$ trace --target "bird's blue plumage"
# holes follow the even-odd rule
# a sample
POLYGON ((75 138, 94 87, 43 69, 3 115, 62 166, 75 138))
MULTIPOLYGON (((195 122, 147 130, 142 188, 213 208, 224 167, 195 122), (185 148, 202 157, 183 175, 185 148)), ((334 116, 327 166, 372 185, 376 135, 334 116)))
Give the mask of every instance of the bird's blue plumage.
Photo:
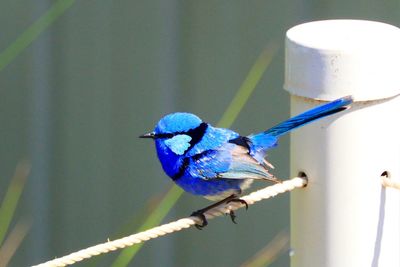
POLYGON ((154 132, 141 136, 143 137, 154 138, 159 159, 164 170, 176 183, 186 191, 196 195, 200 195, 212 199, 221 199, 233 194, 239 194, 250 185, 254 179, 277 181, 269 171, 273 166, 265 160, 267 151, 277 145, 278 138, 284 134, 318 119, 337 113, 347 108, 353 101, 351 97, 344 97, 317 107, 287 120, 263 132, 246 136, 241 136, 232 130, 214 127, 204 122, 198 116, 188 113, 173 113, 162 118, 157 124, 154 132))

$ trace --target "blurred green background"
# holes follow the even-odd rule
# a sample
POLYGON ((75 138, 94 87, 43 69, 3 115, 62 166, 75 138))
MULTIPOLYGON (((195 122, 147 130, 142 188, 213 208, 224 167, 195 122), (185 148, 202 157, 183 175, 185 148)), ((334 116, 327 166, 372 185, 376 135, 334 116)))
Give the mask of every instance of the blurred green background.
MULTIPOLYGON (((284 37, 287 29, 302 22, 324 19, 345 18, 377 20, 400 26, 400 0, 252 1, 225 0, 215 1, 145 1, 1 0, 0 8, 0 201, 4 201, 17 165, 26 159, 32 165, 18 204, 18 188, 10 193, 17 207, 9 228, 7 238, 13 230, 20 236, 20 242, 13 241, 16 250, 8 266, 26 266, 40 263, 101 242, 135 232, 172 185, 158 163, 153 144, 136 137, 152 129, 161 116, 174 111, 189 111, 214 124, 218 123, 261 53, 267 48, 273 56, 265 72, 248 100, 235 121, 231 127, 243 134, 261 131, 289 116, 288 94, 283 89, 284 37)), ((232 224, 227 217, 214 219, 204 231, 190 229, 146 243, 129 266, 241 266, 273 240, 276 235, 289 227, 289 195, 286 194, 238 212, 237 225, 232 224)), ((184 193, 163 222, 186 216, 210 202, 184 193)), ((282 178, 288 178, 288 137, 284 137, 278 149, 270 152, 270 160, 276 167, 274 174, 282 178)), ((107 266, 112 265, 119 251, 75 265, 80 266, 107 266)), ((289 266, 289 253, 284 248, 270 266, 289 266)))

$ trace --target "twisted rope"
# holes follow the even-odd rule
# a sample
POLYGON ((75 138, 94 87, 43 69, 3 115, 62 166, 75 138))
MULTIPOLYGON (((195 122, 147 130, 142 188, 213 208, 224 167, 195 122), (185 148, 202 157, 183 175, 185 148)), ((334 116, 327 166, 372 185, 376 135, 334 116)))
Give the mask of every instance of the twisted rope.
MULTIPOLYGON (((191 216, 138 233, 126 237, 90 247, 50 261, 35 266, 45 267, 54 266, 67 266, 94 256, 130 246, 171 233, 190 227, 196 224, 201 224, 201 220, 197 217, 191 216)), ((308 183, 305 177, 296 177, 281 183, 272 185, 242 197, 240 199, 244 200, 249 206, 259 201, 273 197, 281 193, 287 192, 297 188, 303 187, 308 183)), ((232 202, 228 203, 224 203, 204 213, 207 219, 226 214, 245 206, 245 205, 239 202, 232 202)))
POLYGON ((390 187, 395 189, 400 190, 400 183, 395 181, 394 181, 388 177, 386 176, 381 176, 381 182, 384 187, 390 187))

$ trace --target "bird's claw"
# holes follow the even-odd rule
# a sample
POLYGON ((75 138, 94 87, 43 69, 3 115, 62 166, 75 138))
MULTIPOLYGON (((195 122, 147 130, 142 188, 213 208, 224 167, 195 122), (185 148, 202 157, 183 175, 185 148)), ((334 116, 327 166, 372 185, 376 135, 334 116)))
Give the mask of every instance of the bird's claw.
MULTIPOLYGON (((238 202, 244 205, 245 205, 247 211, 248 207, 248 203, 245 200, 237 198, 233 198, 235 199, 232 199, 228 201, 227 202, 228 205, 230 202, 238 202)), ((235 214, 233 210, 230 210, 229 213, 231 219, 234 224, 238 224, 237 223, 235 220, 237 216, 235 214)))
POLYGON ((230 210, 229 214, 232 222, 235 224, 237 224, 237 222, 235 220, 236 216, 233 210, 230 210))
POLYGON ((203 211, 201 210, 199 210, 194 212, 190 215, 193 216, 197 217, 203 222, 200 224, 195 224, 195 226, 198 230, 202 230, 204 227, 208 225, 208 222, 205 216, 203 211))
MULTIPOLYGON (((236 195, 231 195, 231 196, 209 206, 205 208, 196 211, 191 214, 191 216, 194 216, 200 219, 203 222, 200 224, 195 224, 195 227, 200 230, 201 230, 206 226, 208 225, 208 222, 204 213, 211 209, 216 207, 224 203, 228 204, 231 202, 239 202, 246 207, 246 211, 248 208, 248 203, 244 200, 239 198, 238 199, 236 195)), ((232 222, 236 224, 235 220, 236 216, 233 210, 230 210, 229 213, 232 222)))
POLYGON ((226 203, 234 202, 238 202, 244 205, 245 205, 247 211, 248 209, 248 203, 244 200, 239 198, 235 198, 230 200, 226 203))

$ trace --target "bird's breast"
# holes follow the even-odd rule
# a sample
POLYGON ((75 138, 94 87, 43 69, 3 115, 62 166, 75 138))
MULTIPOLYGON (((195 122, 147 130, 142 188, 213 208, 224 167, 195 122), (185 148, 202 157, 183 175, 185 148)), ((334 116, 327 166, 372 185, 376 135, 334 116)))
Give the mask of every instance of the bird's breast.
POLYGON ((178 175, 183 170, 184 158, 184 157, 176 154, 163 143, 162 142, 156 141, 156 148, 158 157, 163 169, 167 175, 171 177, 172 178, 178 175))

